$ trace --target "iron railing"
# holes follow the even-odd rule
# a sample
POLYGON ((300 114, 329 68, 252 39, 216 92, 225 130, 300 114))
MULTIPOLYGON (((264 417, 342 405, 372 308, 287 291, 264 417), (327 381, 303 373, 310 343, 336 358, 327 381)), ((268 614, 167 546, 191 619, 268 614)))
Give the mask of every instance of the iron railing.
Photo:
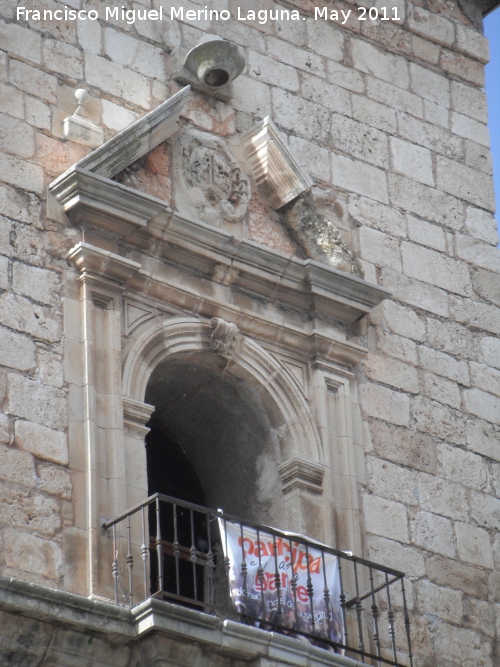
POLYGON ((161 494, 155 494, 102 526, 111 533, 113 554, 111 572, 116 604, 132 606, 150 597, 166 600, 291 636, 302 636, 314 644, 372 665, 413 666, 409 622, 403 573, 321 544, 311 539, 242 520, 224 513, 161 494), (236 543, 241 550, 231 562, 228 538, 230 526, 240 537, 236 543), (335 564, 335 583, 327 579, 327 559, 335 564), (313 575, 315 564, 317 573, 322 571, 320 591, 313 575), (303 570, 303 586, 299 585, 299 569, 303 570), (134 566, 138 560, 141 572, 135 575, 134 566), (267 573, 264 564, 264 553, 267 557, 267 573), (285 561, 288 574, 282 572, 285 561), (252 564, 254 568, 251 581, 250 572, 252 564))

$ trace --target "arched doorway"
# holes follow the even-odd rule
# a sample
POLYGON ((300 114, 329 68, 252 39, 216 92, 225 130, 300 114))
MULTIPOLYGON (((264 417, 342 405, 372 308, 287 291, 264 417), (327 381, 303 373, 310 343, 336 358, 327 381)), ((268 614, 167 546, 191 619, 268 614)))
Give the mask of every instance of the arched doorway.
MULTIPOLYGON (((282 521, 284 511, 278 467, 280 460, 278 438, 259 396, 246 382, 232 373, 225 358, 209 352, 200 351, 176 355, 163 360, 154 370, 147 385, 146 402, 156 407, 152 419, 156 441, 160 433, 169 434, 185 454, 185 468, 182 473, 186 480, 183 487, 179 476, 172 482, 180 498, 201 504, 196 498, 203 498, 209 507, 218 508, 246 519, 261 522, 282 521), (195 477, 187 473, 190 466, 199 483, 199 489, 195 489, 195 477), (191 493, 186 484, 192 484, 191 493)), ((180 464, 181 458, 177 456, 175 465, 180 464)))
MULTIPOLYGON (((232 374, 226 358, 206 351, 198 351, 169 357, 157 365, 149 380, 146 391, 146 402, 155 408, 149 423, 150 431, 146 438, 148 494, 160 493, 194 505, 208 506, 249 520, 267 523, 280 522, 285 514, 278 467, 280 453, 276 435, 258 396, 246 382, 232 374)), ((202 512, 181 503, 161 501, 158 513, 152 506, 148 515, 152 549, 151 568, 152 591, 158 591, 158 563, 157 530, 159 521, 162 540, 162 589, 167 596, 181 602, 192 600, 203 605, 213 592, 211 577, 223 579, 221 546, 218 542, 217 521, 202 512), (212 551, 214 564, 220 566, 211 574, 206 556, 212 551)))

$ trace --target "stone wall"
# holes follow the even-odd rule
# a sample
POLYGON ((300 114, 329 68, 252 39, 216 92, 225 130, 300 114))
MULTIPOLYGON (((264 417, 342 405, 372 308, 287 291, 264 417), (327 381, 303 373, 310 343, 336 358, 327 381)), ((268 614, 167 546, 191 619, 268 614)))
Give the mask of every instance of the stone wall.
MULTIPOLYGON (((368 557, 404 570, 412 583, 413 635, 417 666, 492 667, 500 658, 500 387, 500 259, 495 221, 483 70, 489 54, 486 40, 458 4, 433 1, 412 3, 395 0, 402 23, 349 20, 344 25, 310 18, 314 7, 309 0, 289 0, 286 6, 301 9, 306 20, 262 24, 245 21, 92 22, 16 21, 12 2, 0 2, 0 97, 3 111, 0 121, 0 322, 0 399, 4 413, 0 419, 0 568, 5 575, 73 590, 78 547, 73 526, 81 522, 84 457, 74 425, 83 408, 77 393, 67 389, 81 374, 72 344, 81 336, 69 316, 63 323, 61 302, 73 287, 64 285, 65 256, 78 237, 48 199, 46 185, 88 151, 62 138, 62 119, 74 111, 73 89, 84 86, 90 93, 89 113, 108 138, 176 92, 169 52, 178 45, 193 46, 207 32, 214 32, 244 47, 248 67, 234 83, 235 95, 228 105, 197 93, 185 116, 200 129, 226 136, 248 129, 255 120, 270 114, 304 167, 316 180, 317 196, 361 259, 366 279, 392 289, 394 294, 352 332, 352 340, 368 347, 370 353, 358 369, 368 480, 362 492, 368 557)), ((219 8, 277 9, 271 1, 217 0, 219 8)), ((79 0, 64 3, 45 0, 44 7, 80 6, 79 0)), ((290 249, 276 232, 276 247, 290 253, 290 249)), ((355 12, 356 5, 339 2, 334 7, 355 12)), ((194 0, 183 4, 186 9, 205 7, 194 0)), ((102 3, 93 0, 84 5, 102 10, 102 3)), ((141 0, 134 8, 150 7, 150 0, 141 0)))

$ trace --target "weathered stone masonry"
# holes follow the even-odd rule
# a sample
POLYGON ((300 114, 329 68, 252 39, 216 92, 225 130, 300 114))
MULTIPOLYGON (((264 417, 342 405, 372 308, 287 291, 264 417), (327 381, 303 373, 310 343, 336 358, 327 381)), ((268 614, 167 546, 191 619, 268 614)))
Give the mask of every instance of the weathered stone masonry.
MULTIPOLYGON (((361 22, 352 17, 344 26, 312 18, 313 2, 288 0, 286 7, 299 9, 306 20, 264 24, 243 22, 71 22, 16 21, 12 2, 0 2, 0 253, 0 568, 2 575, 86 596, 88 575, 79 564, 85 515, 85 460, 83 442, 81 330, 79 324, 80 283, 65 258, 79 241, 94 243, 91 230, 85 239, 47 192, 47 185, 89 152, 85 147, 64 139, 62 120, 75 111, 74 89, 85 87, 92 96, 86 109, 108 139, 181 89, 173 79, 170 53, 176 46, 192 47, 207 33, 215 33, 243 47, 248 67, 233 84, 234 96, 228 103, 195 91, 182 112, 181 123, 229 140, 251 129, 258 120, 270 115, 284 142, 314 180, 313 196, 319 211, 337 226, 361 263, 366 281, 391 290, 393 296, 347 330, 347 341, 369 350, 355 370, 362 419, 355 420, 355 441, 364 445, 364 465, 358 475, 361 545, 365 556, 407 572, 417 667, 492 667, 500 661, 500 274, 484 82, 489 47, 479 28, 481 8, 473 3, 393 1, 402 22, 361 22)), ((68 613, 62 618, 41 603, 25 604, 26 590, 7 591, 0 596, 5 625, 0 623, 0 664, 60 665, 73 650, 93 665, 92 636, 102 651, 110 649, 101 620, 87 619, 85 628, 68 613), (54 614, 62 630, 39 620, 42 614, 54 614)), ((172 146, 166 142, 116 177, 118 181, 171 203, 172 146)), ((282 219, 254 195, 245 220, 244 236, 289 256, 304 257, 300 248, 284 230, 282 219)), ((119 647, 104 664, 135 665, 129 619, 115 618, 119 647)), ((270 1, 218 0, 221 9, 282 7, 270 1)), ((107 251, 134 254, 109 234, 107 251)), ((142 0, 129 6, 154 7, 157 1, 142 0)), ((337 2, 334 7, 355 10, 356 4, 337 2)), ((58 8, 66 3, 44 0, 44 6, 58 8)), ((145 250, 158 261, 156 246, 145 250)), ((101 3, 92 0, 84 5, 101 9, 101 3)), ((205 6, 193 0, 184 8, 205 6)), ((60 598, 60 609, 73 602, 60 598)))

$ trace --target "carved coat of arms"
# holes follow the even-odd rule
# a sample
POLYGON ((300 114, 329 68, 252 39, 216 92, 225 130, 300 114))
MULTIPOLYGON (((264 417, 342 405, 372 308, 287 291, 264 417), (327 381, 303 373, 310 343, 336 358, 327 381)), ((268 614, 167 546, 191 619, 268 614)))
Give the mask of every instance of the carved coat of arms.
POLYGON ((217 137, 195 130, 188 130, 178 140, 177 171, 179 186, 176 198, 177 209, 185 211, 212 225, 219 226, 224 222, 235 223, 240 221, 246 213, 250 196, 250 185, 234 157, 230 154, 224 142, 217 137))

